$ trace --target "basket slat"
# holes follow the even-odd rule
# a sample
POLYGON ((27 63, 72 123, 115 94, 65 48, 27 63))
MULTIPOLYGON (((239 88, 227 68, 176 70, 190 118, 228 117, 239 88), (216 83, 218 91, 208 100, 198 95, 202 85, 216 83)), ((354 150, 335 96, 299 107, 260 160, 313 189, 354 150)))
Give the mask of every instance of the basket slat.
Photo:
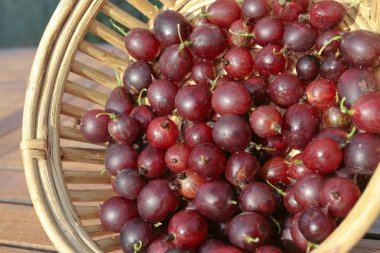
POLYGON ((100 171, 79 171, 65 170, 64 173, 65 180, 67 183, 74 184, 105 184, 110 185, 111 181, 111 176, 107 173, 103 173, 102 175, 100 171))
POLYGON ((126 52, 125 46, 124 43, 124 38, 115 31, 109 28, 98 21, 94 20, 92 24, 91 24, 88 31, 99 37, 103 39, 112 45, 120 49, 125 52, 126 52))
POLYGON ((375 27, 374 27, 379 34, 380 32, 380 5, 379 1, 372 0, 373 7, 370 9, 372 10, 371 14, 371 18, 373 21, 375 25, 375 27))
POLYGON ((182 8, 188 4, 191 0, 176 0, 175 3, 175 5, 170 9, 174 9, 173 10, 181 12, 183 15, 184 13, 182 9, 182 8))
POLYGON ((103 228, 104 227, 100 224, 95 224, 97 225, 91 225, 85 226, 85 230, 89 233, 89 235, 93 237, 107 235, 114 236, 118 235, 115 232, 109 231, 103 228))
POLYGON ((175 5, 176 1, 174 0, 160 0, 161 3, 163 3, 163 5, 167 8, 173 7, 175 5))
POLYGON ((110 67, 118 71, 124 71, 128 63, 128 59, 126 58, 124 59, 116 55, 115 53, 109 52, 100 48, 85 40, 83 40, 79 45, 79 50, 83 53, 88 55, 96 59, 110 67))
POLYGON ((115 250, 120 249, 120 240, 119 236, 112 236, 114 237, 103 239, 97 240, 96 242, 99 246, 104 252, 110 252, 115 250))
POLYGON ((203 7, 204 6, 206 6, 214 2, 214 0, 210 0, 196 1, 193 2, 188 0, 184 0, 176 2, 176 7, 175 5, 174 9, 180 9, 180 12, 186 17, 191 20, 200 14, 203 7))
POLYGON ((139 10, 142 14, 146 16, 150 19, 152 20, 157 16, 159 11, 158 8, 147 0, 128 0, 129 3, 139 10))
MULTIPOLYGON (((82 133, 77 129, 72 127, 64 126, 60 126, 59 129, 59 133, 62 139, 64 139, 81 142, 88 143, 90 142, 84 138, 82 133)), ((105 144, 95 144, 97 145, 101 145, 105 146, 105 144)))
POLYGON ((68 81, 64 87, 64 91, 70 94, 81 98, 98 104, 104 107, 108 98, 109 97, 105 94, 100 92, 80 85, 76 83, 69 81, 68 81))
POLYGON ((103 200, 116 195, 114 191, 111 189, 93 189, 87 190, 68 190, 70 196, 72 201, 75 202, 88 202, 99 201, 103 201, 103 200))
POLYGON ((62 147, 61 150, 61 157, 63 161, 74 162, 79 162, 93 164, 104 164, 105 154, 105 150, 103 149, 88 149, 78 148, 66 147, 62 147))
POLYGON ((98 219, 99 217, 100 207, 98 206, 81 206, 77 205, 79 206, 75 206, 78 216, 81 220, 85 220, 98 219))
POLYGON ((108 75, 85 64, 81 63, 77 61, 74 61, 71 68, 72 72, 88 79, 98 83, 104 85, 104 86, 112 89, 118 86, 116 78, 108 75))
POLYGON ((148 25, 140 20, 134 17, 109 1, 105 1, 105 2, 102 9, 103 13, 110 17, 111 18, 122 24, 126 27, 131 29, 134 28, 148 28, 148 25))
POLYGON ((61 112, 63 115, 78 119, 81 119, 83 115, 83 114, 87 112, 88 111, 84 109, 74 105, 68 103, 62 102, 61 107, 61 112))

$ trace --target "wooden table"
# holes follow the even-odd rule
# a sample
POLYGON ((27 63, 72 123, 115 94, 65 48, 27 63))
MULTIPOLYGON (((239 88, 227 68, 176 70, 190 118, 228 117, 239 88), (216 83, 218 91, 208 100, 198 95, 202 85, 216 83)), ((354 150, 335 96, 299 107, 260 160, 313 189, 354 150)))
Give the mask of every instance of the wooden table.
MULTIPOLYGON (((25 181, 20 153, 19 152, 19 143, 21 139, 21 133, 22 115, 26 84, 34 55, 36 49, 14 49, 0 50, 0 159, 0 253, 52 252, 56 252, 50 241, 43 230, 37 218, 32 205, 25 181)), ((380 252, 380 240, 375 240, 380 238, 380 220, 379 220, 369 232, 368 239, 363 239, 352 252, 359 253, 380 252)), ((378 196, 374 196, 374 201, 378 201, 378 196)))

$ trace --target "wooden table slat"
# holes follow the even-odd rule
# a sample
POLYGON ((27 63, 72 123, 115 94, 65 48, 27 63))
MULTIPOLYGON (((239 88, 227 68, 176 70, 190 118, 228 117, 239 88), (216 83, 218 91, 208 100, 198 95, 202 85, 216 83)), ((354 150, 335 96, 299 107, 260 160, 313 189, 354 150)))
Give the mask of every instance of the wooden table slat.
POLYGON ((13 247, 7 246, 3 245, 5 246, 0 246, 0 252, 3 253, 42 253, 55 252, 57 251, 52 251, 40 250, 27 248, 13 247))
POLYGON ((9 245, 26 247, 44 250, 55 250, 42 228, 34 210, 33 206, 29 206, 17 204, 0 203, 0 244, 5 245, 9 245))
POLYGON ((8 170, 0 169, 0 202, 6 202, 32 205, 30 198, 29 192, 26 185, 25 178, 25 174, 20 170, 8 170))

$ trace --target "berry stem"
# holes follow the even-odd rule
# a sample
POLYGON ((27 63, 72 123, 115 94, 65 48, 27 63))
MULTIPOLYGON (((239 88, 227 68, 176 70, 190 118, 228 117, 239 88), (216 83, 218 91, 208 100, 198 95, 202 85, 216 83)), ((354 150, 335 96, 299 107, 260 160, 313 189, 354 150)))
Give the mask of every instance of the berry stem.
POLYGON ((306 253, 310 253, 311 247, 310 242, 308 242, 307 246, 306 253))
POLYGON ((228 204, 233 205, 237 205, 238 204, 237 201, 233 200, 229 200, 228 203, 228 204))
POLYGON ((344 103, 346 99, 346 97, 342 98, 342 99, 340 103, 340 109, 342 112, 343 113, 347 113, 347 109, 348 111, 347 107, 344 106, 344 103))
POLYGON ((230 29, 229 28, 229 32, 235 35, 236 35, 244 37, 255 37, 255 34, 251 33, 241 33, 235 32, 230 29))
POLYGON ((181 143, 184 143, 185 141, 181 127, 182 125, 182 120, 181 122, 178 126, 179 134, 179 138, 181 143))
POLYGON ((273 54, 275 55, 286 54, 287 52, 287 47, 285 44, 284 48, 283 48, 278 52, 277 53, 275 49, 273 49, 273 54))
POLYGON ((183 143, 184 141, 184 139, 182 131, 182 124, 184 120, 181 115, 180 116, 177 110, 178 109, 174 109, 171 116, 170 115, 170 119, 174 121, 177 126, 179 133, 179 137, 181 142, 183 143))
POLYGON ((292 2, 292 0, 278 0, 279 4, 283 7, 285 7, 288 2, 292 2))
POLYGON ((163 223, 159 222, 157 222, 152 225, 154 226, 152 227, 157 228, 163 225, 163 223))
POLYGON ((277 221, 274 217, 270 216, 271 219, 278 229, 279 233, 281 233, 281 226, 279 222, 280 221, 277 221))
POLYGON ((257 144, 253 142, 250 142, 250 145, 251 147, 256 149, 257 150, 261 150, 272 151, 276 151, 276 149, 274 148, 267 147, 263 147, 262 144, 257 144))
POLYGON ((183 39, 181 35, 180 28, 180 24, 177 24, 177 30, 179 38, 181 43, 179 49, 180 47, 180 50, 184 49, 184 48, 189 46, 192 43, 189 41, 183 41, 183 39))
POLYGON ((299 166, 303 164, 303 161, 301 160, 294 160, 293 163, 294 165, 299 166))
POLYGON ((206 17, 210 15, 207 13, 206 7, 202 7, 201 12, 199 15, 201 17, 206 17))
POLYGON ((344 104, 344 103, 346 99, 346 97, 342 98, 342 99, 340 103, 340 109, 342 113, 352 115, 352 110, 349 110, 344 104))
POLYGON ((178 119, 178 121, 183 122, 184 120, 180 114, 179 114, 177 109, 174 109, 172 113, 173 117, 174 117, 178 119))
POLYGON ((305 13, 306 14, 300 14, 298 17, 298 21, 303 22, 308 21, 310 18, 309 14, 305 13))
POLYGON ((217 81, 225 74, 221 73, 219 74, 218 75, 212 83, 210 90, 213 91, 215 90, 217 86, 217 81))
POLYGON ((339 36, 336 36, 332 38, 326 43, 323 46, 317 53, 318 56, 321 56, 323 52, 332 42, 342 40, 342 36, 341 35, 337 35, 339 36))
POLYGON ((143 244, 141 240, 137 243, 134 243, 133 245, 134 253, 135 253, 139 252, 142 248, 143 244))
POLYGON ((142 98, 144 93, 148 91, 146 90, 148 89, 144 88, 140 91, 137 101, 138 106, 141 106, 142 104, 142 98))
POLYGON ((316 248, 320 245, 310 242, 308 242, 306 253, 310 253, 310 251, 314 248, 316 248))
POLYGON ((253 238, 254 237, 247 236, 243 239, 248 243, 257 243, 261 240, 257 237, 253 238))
POLYGON ((341 54, 339 49, 338 49, 335 54, 335 57, 338 58, 341 54))
POLYGON ((286 192, 285 192, 279 188, 275 186, 271 183, 268 181, 266 181, 266 183, 278 192, 281 196, 285 196, 286 194, 286 192))
POLYGON ((97 113, 96 118, 97 118, 102 115, 106 115, 110 117, 110 119, 113 119, 111 120, 115 121, 117 120, 117 116, 115 113, 103 112, 102 112, 98 114, 97 113))
POLYGON ((123 83, 121 77, 120 78, 121 73, 117 70, 115 70, 115 74, 117 81, 118 85, 121 87, 123 87, 123 83))
POLYGON ((349 133, 348 133, 346 137, 347 139, 351 139, 355 133, 356 131, 356 127, 353 127, 349 133))
POLYGON ((118 30, 123 36, 126 36, 128 34, 122 27, 117 25, 111 18, 110 21, 110 22, 114 28, 118 30))

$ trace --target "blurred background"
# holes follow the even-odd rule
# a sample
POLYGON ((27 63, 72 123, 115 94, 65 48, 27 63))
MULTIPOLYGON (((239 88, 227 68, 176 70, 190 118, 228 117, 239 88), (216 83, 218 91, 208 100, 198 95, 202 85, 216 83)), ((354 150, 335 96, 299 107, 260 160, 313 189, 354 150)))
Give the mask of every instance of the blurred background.
POLYGON ((33 46, 37 45, 46 25, 59 1, 60 0, 41 0, 37 1, 27 0, 0 0, 0 8, 3 12, 0 16, 0 47, 18 47, 33 46))
MULTIPOLYGON (((0 0, 0 8, 1 12, 0 19, 0 48, 21 47, 30 47, 37 46, 45 28, 53 13, 59 1, 60 0, 0 0)), ((124 0, 112 0, 110 1, 125 9, 126 9, 136 17, 145 21, 146 19, 143 15, 124 0)), ((100 15, 98 19, 110 27, 109 20, 105 17, 100 15)), ((101 42, 90 36, 89 41, 101 42)), ((160 5, 158 1, 150 0, 153 4, 160 5)))

